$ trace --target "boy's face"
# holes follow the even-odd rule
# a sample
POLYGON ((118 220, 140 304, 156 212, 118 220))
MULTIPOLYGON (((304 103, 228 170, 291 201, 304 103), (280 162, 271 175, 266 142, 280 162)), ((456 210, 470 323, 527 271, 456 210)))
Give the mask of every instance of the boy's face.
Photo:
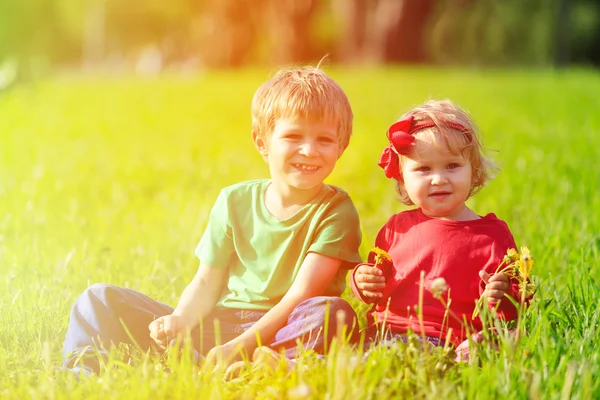
POLYGON ((254 137, 255 143, 261 154, 269 166, 271 177, 274 183, 285 186, 289 189, 299 189, 304 190, 318 188, 332 171, 341 153, 341 149, 337 126, 334 122, 313 121, 305 119, 286 118, 276 120, 272 134, 265 138, 254 137))

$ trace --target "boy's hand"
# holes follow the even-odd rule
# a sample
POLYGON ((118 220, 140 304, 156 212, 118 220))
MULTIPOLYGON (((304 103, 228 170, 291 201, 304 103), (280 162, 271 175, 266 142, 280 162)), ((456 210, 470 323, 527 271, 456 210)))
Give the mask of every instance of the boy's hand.
POLYGON ((508 276, 503 273, 499 273, 491 275, 486 272, 482 270, 479 271, 479 275, 483 282, 486 284, 485 289, 482 295, 488 299, 488 303, 495 304, 501 301, 504 297, 508 290, 509 286, 509 280, 508 276))
POLYGON ((240 349, 240 345, 232 341, 224 344, 213 348, 209 351, 204 362, 207 368, 213 369, 218 365, 224 366, 228 366, 241 359, 240 349))
POLYGON ((160 348, 165 349, 172 340, 177 338, 185 333, 186 325, 182 317, 178 315, 168 315, 166 316, 160 317, 153 321, 149 324, 150 336, 160 348))
POLYGON ((385 279, 382 272, 379 268, 372 266, 363 264, 358 267, 355 273, 354 278, 357 288, 362 296, 368 303, 379 299, 383 297, 383 291, 386 286, 385 279))

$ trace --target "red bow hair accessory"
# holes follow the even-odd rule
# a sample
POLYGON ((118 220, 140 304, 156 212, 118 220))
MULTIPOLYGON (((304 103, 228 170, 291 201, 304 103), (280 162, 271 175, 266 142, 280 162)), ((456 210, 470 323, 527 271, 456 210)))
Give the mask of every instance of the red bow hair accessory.
MULTIPOLYGON (((413 126, 414 117, 410 116, 391 125, 388 130, 387 135, 390 145, 383 150, 378 165, 384 169, 386 177, 400 180, 399 154, 406 155, 410 152, 411 146, 415 139, 413 134, 420 130, 436 126, 435 122, 428 122, 413 126)), ((464 133, 468 135, 470 131, 462 125, 451 121, 442 121, 442 124, 464 133)))
POLYGON ((387 137, 391 144, 385 148, 382 153, 378 165, 385 170, 384 171, 387 178, 400 179, 400 171, 398 154, 408 154, 410 150, 411 145, 416 138, 408 132, 411 132, 411 128, 414 117, 410 116, 391 125, 387 133, 387 137))

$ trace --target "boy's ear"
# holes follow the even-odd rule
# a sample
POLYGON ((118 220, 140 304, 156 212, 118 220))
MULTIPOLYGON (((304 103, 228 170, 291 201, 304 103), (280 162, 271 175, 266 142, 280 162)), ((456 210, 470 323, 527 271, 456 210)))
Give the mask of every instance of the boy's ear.
POLYGON ((253 141, 256 148, 261 155, 266 162, 267 160, 268 153, 266 140, 259 135, 256 131, 253 131, 252 134, 253 141))

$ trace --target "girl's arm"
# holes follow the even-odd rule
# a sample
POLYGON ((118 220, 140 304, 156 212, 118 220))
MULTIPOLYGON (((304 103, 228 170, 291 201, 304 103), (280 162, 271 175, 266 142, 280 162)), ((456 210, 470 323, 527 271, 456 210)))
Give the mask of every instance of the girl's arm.
MULTIPOLYGON (((289 290, 278 303, 261 318, 249 329, 236 338, 225 344, 223 349, 219 349, 222 353, 223 359, 226 360, 240 348, 251 354, 257 347, 257 332, 260 337, 261 343, 268 343, 287 322, 288 318, 294 309, 302 302, 312 297, 322 295, 327 287, 333 280, 343 260, 315 253, 310 251, 301 266, 297 276, 289 290)), ((212 358, 209 353, 208 359, 212 358)))

